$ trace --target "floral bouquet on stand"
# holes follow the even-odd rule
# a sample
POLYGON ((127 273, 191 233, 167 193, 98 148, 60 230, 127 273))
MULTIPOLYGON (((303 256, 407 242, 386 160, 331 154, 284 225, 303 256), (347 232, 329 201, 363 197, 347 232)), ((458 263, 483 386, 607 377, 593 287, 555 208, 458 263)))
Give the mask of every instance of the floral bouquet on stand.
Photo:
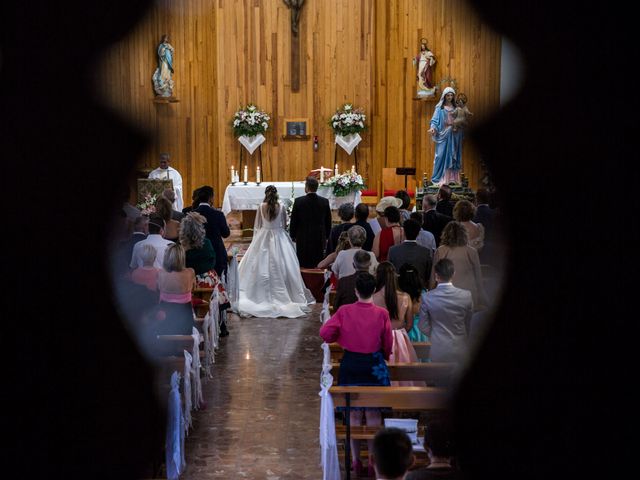
POLYGON ((358 108, 354 108, 352 104, 346 103, 331 117, 329 124, 332 128, 336 136, 335 143, 340 146, 350 155, 362 139, 359 133, 365 129, 366 116, 363 110, 358 108))
POLYGON ((363 190, 366 188, 362 176, 353 171, 333 176, 320 186, 326 188, 332 188, 335 197, 343 197, 355 192, 363 190))
POLYGON ((155 205, 158 196, 155 194, 147 193, 144 198, 144 200, 136 205, 137 208, 141 210, 141 214, 148 216, 156 211, 155 205))
POLYGON ((260 110, 253 104, 248 104, 247 106, 238 110, 234 115, 232 123, 234 134, 242 145, 252 154, 266 140, 263 134, 267 131, 269 124, 270 116, 265 112, 260 110))

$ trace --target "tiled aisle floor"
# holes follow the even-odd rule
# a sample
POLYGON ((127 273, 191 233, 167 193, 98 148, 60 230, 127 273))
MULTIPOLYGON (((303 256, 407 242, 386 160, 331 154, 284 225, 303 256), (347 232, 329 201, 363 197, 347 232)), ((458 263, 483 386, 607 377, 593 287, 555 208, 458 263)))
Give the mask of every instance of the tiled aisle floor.
POLYGON ((182 478, 186 480, 243 478, 273 480, 296 479, 320 479, 318 429, 320 399, 318 395, 321 364, 321 340, 318 334, 320 305, 315 304, 309 316, 296 319, 241 319, 232 314, 229 322, 230 336, 221 339, 221 345, 213 370, 213 378, 204 382, 204 396, 208 404, 208 409, 194 413, 194 428, 185 442, 187 469, 182 478))

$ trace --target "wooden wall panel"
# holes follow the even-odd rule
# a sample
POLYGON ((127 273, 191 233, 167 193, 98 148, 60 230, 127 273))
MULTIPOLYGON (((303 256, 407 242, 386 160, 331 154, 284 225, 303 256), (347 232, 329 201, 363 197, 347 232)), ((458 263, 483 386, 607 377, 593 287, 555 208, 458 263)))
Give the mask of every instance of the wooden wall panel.
MULTIPOLYGON (((374 185, 379 178, 382 167, 415 166, 419 179, 424 171, 430 177, 433 167, 434 145, 427 133, 430 118, 440 95, 430 101, 415 101, 415 69, 411 60, 419 52, 420 38, 427 38, 429 47, 436 57, 435 78, 436 84, 446 77, 456 78, 457 91, 466 93, 469 99, 468 107, 474 113, 473 122, 481 120, 499 105, 500 37, 483 24, 463 0, 375 0, 375 26, 374 109, 373 166, 374 185)), ((468 138, 463 146, 463 169, 475 189, 482 175, 478 155, 468 138)))
MULTIPOLYGON (((499 99, 500 41, 461 0, 306 0, 300 22, 300 90, 291 91, 291 46, 290 13, 282 0, 160 0, 156 7, 134 31, 106 55, 100 73, 100 87, 111 104, 135 124, 156 135, 148 151, 137 161, 141 167, 155 168, 160 151, 171 152, 174 166, 184 175, 186 202, 192 189, 206 183, 216 188, 216 204, 220 204, 231 166, 239 166, 239 147, 229 122, 238 107, 252 101, 272 115, 271 128, 263 145, 264 180, 302 179, 310 169, 334 164, 334 138, 327 120, 340 104, 349 101, 366 110, 369 127, 358 150, 360 169, 370 186, 377 187, 382 167, 415 166, 420 174, 432 171, 433 145, 426 133, 435 102, 415 101, 415 69, 411 60, 418 53, 420 37, 426 37, 438 61, 435 71, 436 82, 447 75, 456 78, 459 90, 466 92, 476 122, 497 107, 499 99), (179 104, 154 104, 151 77, 156 65, 155 49, 162 33, 169 33, 176 52, 174 78, 179 104), (282 141, 284 118, 309 118, 308 133, 319 137, 320 149, 314 153, 311 141, 282 141)), ((462 168, 475 188, 480 177, 477 154, 466 140, 462 168)), ((353 161, 340 149, 338 156, 341 169, 349 169, 353 161)), ((257 165, 254 157, 249 162, 252 179, 257 165)))

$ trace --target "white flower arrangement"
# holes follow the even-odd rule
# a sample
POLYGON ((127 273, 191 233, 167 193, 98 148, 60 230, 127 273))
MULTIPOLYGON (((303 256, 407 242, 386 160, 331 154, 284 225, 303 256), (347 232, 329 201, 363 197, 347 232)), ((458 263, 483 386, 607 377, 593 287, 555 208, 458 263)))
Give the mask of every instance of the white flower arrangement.
POLYGON ((332 176, 332 177, 320 186, 333 189, 333 193, 335 197, 341 197, 346 196, 352 192, 366 189, 362 176, 354 172, 348 172, 341 174, 332 176))
POLYGON ((358 108, 354 108, 352 104, 346 103, 331 117, 329 124, 332 128, 335 134, 344 136, 358 133, 366 129, 366 124, 365 126, 366 116, 363 110, 358 108))
POLYGON ((232 124, 236 138, 237 137, 245 136, 250 137, 265 133, 269 126, 270 117, 266 112, 259 110, 254 104, 250 104, 234 113, 232 124))

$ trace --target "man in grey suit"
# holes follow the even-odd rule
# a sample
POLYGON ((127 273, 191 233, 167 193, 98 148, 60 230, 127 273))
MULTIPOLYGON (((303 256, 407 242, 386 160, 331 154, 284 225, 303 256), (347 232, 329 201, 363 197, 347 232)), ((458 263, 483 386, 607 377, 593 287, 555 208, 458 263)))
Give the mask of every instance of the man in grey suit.
POLYGON ((418 245, 416 239, 421 229, 420 224, 414 220, 410 219, 404 222, 403 227, 405 235, 405 241, 398 245, 391 247, 388 254, 388 260, 395 266, 396 271, 400 271, 400 267, 405 263, 412 264, 417 270, 420 278, 424 286, 428 285, 428 281, 430 276, 433 257, 431 249, 418 245))
POLYGON ((453 362, 462 363, 467 355, 468 339, 473 308, 471 292, 453 286, 451 280, 454 275, 454 266, 452 260, 444 258, 438 261, 434 267, 435 277, 437 284, 436 288, 427 292, 425 301, 420 305, 420 319, 418 329, 428 336, 431 343, 430 356, 432 362, 453 362))

